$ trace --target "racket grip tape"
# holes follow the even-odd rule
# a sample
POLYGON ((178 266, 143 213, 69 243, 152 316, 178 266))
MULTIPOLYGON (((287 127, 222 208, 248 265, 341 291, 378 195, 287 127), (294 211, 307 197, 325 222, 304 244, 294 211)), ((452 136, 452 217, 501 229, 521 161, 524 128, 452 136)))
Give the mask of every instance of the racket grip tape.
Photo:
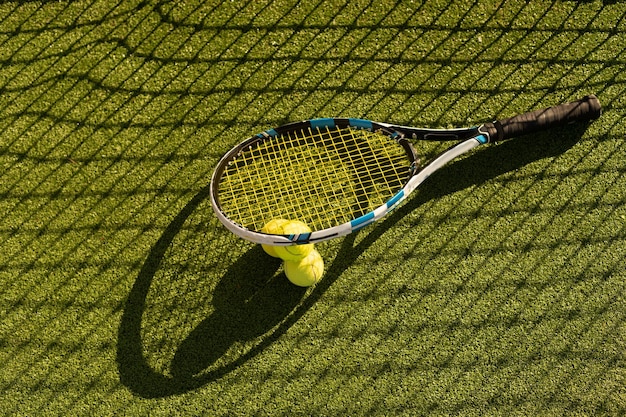
POLYGON ((576 122, 589 121, 598 118, 601 114, 602 110, 601 105, 597 97, 592 94, 574 102, 561 104, 556 106, 543 109, 484 124, 483 126, 489 136, 491 142, 499 141, 545 130, 554 127, 576 122))

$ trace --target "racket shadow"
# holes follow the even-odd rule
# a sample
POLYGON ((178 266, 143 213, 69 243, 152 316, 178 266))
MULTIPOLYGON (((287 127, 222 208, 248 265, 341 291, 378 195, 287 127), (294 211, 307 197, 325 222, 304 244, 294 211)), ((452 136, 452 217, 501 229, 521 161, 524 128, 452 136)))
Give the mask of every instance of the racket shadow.
POLYGON ((328 266, 324 279, 311 291, 291 285, 278 271, 281 261, 270 258, 257 245, 242 255, 223 275, 213 294, 214 311, 191 331, 189 335, 179 344, 171 364, 171 375, 164 375, 151 368, 144 357, 141 336, 142 316, 146 307, 146 300, 152 281, 167 250, 189 216, 209 194, 209 187, 204 188, 183 209, 168 226, 149 254, 131 290, 123 312, 118 334, 117 361, 121 380, 131 391, 145 398, 165 397, 190 391, 217 380, 241 366, 264 350, 281 336, 308 311, 343 273, 349 267, 390 228, 421 204, 481 183, 505 173, 513 171, 535 161, 563 153, 577 142, 586 130, 586 125, 578 125, 554 130, 531 137, 514 140, 481 149, 440 169, 402 206, 376 225, 365 229, 366 236, 356 244, 356 232, 343 239, 334 261, 328 266), (223 360, 230 348, 238 342, 249 342, 257 339, 257 343, 231 360, 223 360), (249 271, 255 271, 252 281, 249 271))
POLYGON ((245 253, 222 275, 212 293, 211 302, 213 311, 192 330, 178 345, 169 367, 170 376, 156 370, 148 363, 144 351, 144 343, 142 339, 143 317, 147 308, 147 299, 154 281, 173 242, 191 215, 209 195, 209 187, 205 187, 190 201, 168 226, 150 252, 137 277, 126 301, 118 331, 117 362, 121 382, 137 395, 146 398, 157 398, 180 394, 196 389, 227 374, 258 354, 279 335, 262 337, 296 311, 300 311, 297 307, 307 290, 291 285, 282 274, 277 273, 282 261, 267 256, 258 245, 245 253), (244 346, 243 353, 237 352, 238 344, 244 346))

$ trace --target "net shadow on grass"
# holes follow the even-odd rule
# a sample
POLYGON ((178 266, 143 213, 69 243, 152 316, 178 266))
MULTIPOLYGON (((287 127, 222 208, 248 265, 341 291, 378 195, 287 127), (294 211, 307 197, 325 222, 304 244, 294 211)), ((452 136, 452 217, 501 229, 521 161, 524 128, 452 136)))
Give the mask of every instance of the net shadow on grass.
MULTIPOLYGON (((40 413, 49 409, 51 400, 77 415, 100 401, 100 383, 114 388, 118 380, 107 373, 108 350, 117 347, 119 373, 124 384, 143 397, 160 397, 187 392, 224 377, 256 357, 288 331, 377 240, 418 206, 476 185, 531 162, 565 152, 583 132, 560 131, 568 139, 555 143, 548 135, 485 149, 445 168, 425 184, 417 195, 385 221, 343 241, 336 261, 329 265, 325 280, 310 294, 287 284, 276 264, 258 249, 244 249, 233 258, 220 246, 234 242, 218 232, 206 234, 217 242, 190 251, 180 234, 201 233, 188 228, 188 221, 205 208, 207 189, 195 193, 211 169, 189 169, 202 158, 215 158, 243 132, 301 118, 344 115, 410 124, 462 126, 491 116, 571 98, 595 91, 615 118, 624 114, 618 97, 623 93, 623 31, 591 18, 586 27, 576 24, 575 10, 556 25, 525 12, 545 4, 549 13, 572 2, 528 3, 507 16, 513 2, 501 2, 481 24, 470 21, 480 14, 480 2, 460 12, 457 22, 447 8, 427 21, 400 20, 391 8, 374 19, 363 15, 346 22, 347 5, 310 24, 314 11, 295 20, 293 10, 280 11, 289 23, 269 21, 271 1, 260 7, 261 21, 238 19, 258 2, 238 2, 225 19, 210 19, 223 11, 199 2, 193 10, 177 9, 174 2, 138 2, 135 7, 112 3, 107 13, 80 2, 20 2, 2 20, 0 47, 19 53, 2 57, 2 69, 7 71, 0 92, 8 96, 1 114, 9 120, 2 131, 2 156, 7 157, 6 170, 22 171, 3 183, 2 197, 14 201, 16 210, 37 206, 37 210, 12 217, 2 231, 15 258, 1 268, 6 280, 7 309, 34 322, 8 321, 4 332, 49 344, 40 349, 4 338, 7 359, 2 370, 11 373, 5 386, 38 395, 40 413), (225 259, 216 265, 196 265, 219 275, 216 286, 203 291, 204 280, 187 282, 189 295, 174 311, 197 308, 196 323, 154 307, 153 290, 164 287, 162 268, 175 253, 200 255, 207 247, 225 259), (167 321, 171 329, 191 327, 190 333, 172 335, 173 355, 156 364, 163 340, 146 341, 144 327, 167 321), (146 259, 137 242, 155 231, 163 232, 146 259), (105 330, 123 310, 116 347, 105 330), (36 18, 21 25, 26 3, 33 9, 25 16, 46 16, 53 24, 39 24, 36 18), (166 227, 161 219, 169 219, 190 196, 194 196, 166 227), (585 66, 585 75, 571 80, 569 73, 585 66), (175 147, 164 146, 174 137, 179 141, 175 147), (124 149, 114 150, 116 141, 126 144, 124 149), (133 285, 125 305, 126 286, 133 285), (202 129, 211 137, 198 140, 202 129), (210 152, 197 151, 199 142, 210 152)), ((534 377, 540 384, 552 378, 551 367, 534 377)), ((424 3, 413 11, 415 16, 431 14, 424 3)), ((624 122, 616 121, 609 129, 622 135, 624 122)), ((558 358, 569 360, 575 354, 563 348, 558 358)), ((450 248, 432 250, 433 262, 450 248)), ((502 304, 494 303, 491 314, 502 313, 502 304)), ((459 376, 449 389, 464 387, 459 376)), ((489 289, 475 299, 485 304, 489 289)), ((597 371, 608 368, 598 357, 587 357, 602 364, 597 371)), ((469 373, 474 362, 465 362, 463 370, 469 373)), ((606 327, 613 330, 622 323, 617 320, 606 327)), ((602 257, 610 248, 599 248, 597 255, 602 257)), ((451 363, 443 361, 438 376, 451 363)), ((580 319, 574 310, 566 319, 580 319)), ((558 334, 565 320, 553 327, 558 334)), ((522 354, 522 366, 531 362, 522 354)), ((615 26, 623 25, 623 14, 615 26)))

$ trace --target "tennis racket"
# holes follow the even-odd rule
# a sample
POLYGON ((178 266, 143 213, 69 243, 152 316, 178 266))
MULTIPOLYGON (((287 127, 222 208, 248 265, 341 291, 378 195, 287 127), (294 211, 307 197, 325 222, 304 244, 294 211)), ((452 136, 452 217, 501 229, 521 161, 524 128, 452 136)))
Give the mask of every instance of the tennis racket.
POLYGON ((380 219, 399 205, 426 179, 445 164, 479 146, 528 134, 569 123, 593 120, 601 115, 601 104, 594 94, 577 101, 527 113, 469 128, 445 129, 424 129, 351 118, 323 118, 291 123, 255 135, 237 145, 221 158, 212 176, 210 187, 211 204, 219 220, 233 233, 252 242, 277 246, 314 243, 346 235, 380 219), (313 232, 291 235, 277 235, 260 232, 264 225, 272 219, 298 220, 307 224, 313 232), (426 164, 420 163, 420 153, 409 139, 431 141, 456 141, 453 145, 426 164))

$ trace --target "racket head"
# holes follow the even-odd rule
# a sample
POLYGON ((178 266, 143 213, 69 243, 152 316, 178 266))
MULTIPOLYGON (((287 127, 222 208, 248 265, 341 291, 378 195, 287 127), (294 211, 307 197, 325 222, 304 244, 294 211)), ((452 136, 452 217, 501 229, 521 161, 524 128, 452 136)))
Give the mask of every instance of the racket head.
POLYGON ((388 125, 361 119, 324 118, 292 123, 257 134, 238 144, 223 156, 216 167, 211 180, 211 204, 219 220, 233 233, 251 242, 273 245, 287 245, 313 243, 349 234, 382 217, 407 197, 406 186, 417 171, 419 159, 414 148, 404 135, 388 125), (311 228, 311 232, 294 235, 279 235, 263 233, 260 229, 272 219, 300 220, 311 228))

